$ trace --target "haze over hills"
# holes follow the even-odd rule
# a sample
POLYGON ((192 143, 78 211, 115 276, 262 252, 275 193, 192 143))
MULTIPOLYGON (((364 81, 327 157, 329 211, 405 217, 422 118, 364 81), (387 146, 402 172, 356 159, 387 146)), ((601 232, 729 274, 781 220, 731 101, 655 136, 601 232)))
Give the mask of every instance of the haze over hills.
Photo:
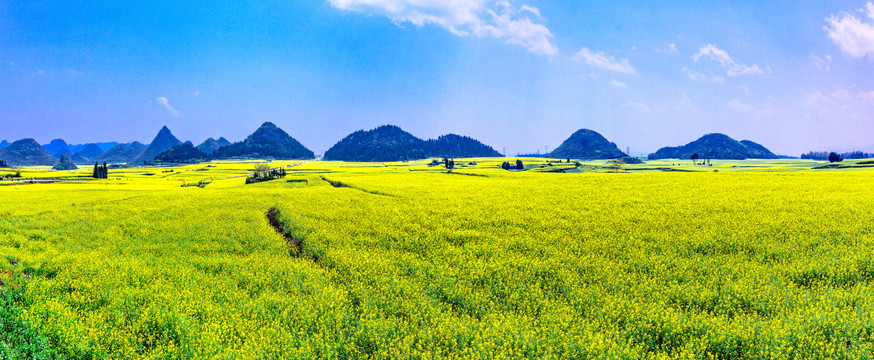
POLYGON ((560 145, 551 152, 549 156, 555 158, 566 158, 588 160, 593 160, 606 159, 627 156, 616 145, 605 138, 599 133, 588 129, 580 129, 574 133, 560 145))
POLYGON ((173 147, 183 144, 180 140, 176 138, 166 126, 163 126, 150 144, 138 155, 130 162, 136 165, 147 163, 153 160, 158 155, 163 152, 172 149, 173 147))
POLYGON ((94 143, 88 143, 79 151, 75 153, 89 159, 94 159, 102 155, 105 151, 96 144, 94 143))
POLYGON ((358 130, 347 136, 325 152, 324 159, 329 160, 368 162, 402 161, 422 159, 432 157, 449 157, 453 158, 468 157, 483 157, 500 156, 500 153, 476 140, 469 137, 452 134, 444 135, 437 138, 425 141, 393 125, 384 125, 371 130, 358 130))
MULTIPOLYGON (((113 142, 100 142, 94 143, 104 152, 119 144, 119 142, 111 141, 113 142)), ((84 144, 78 144, 74 145, 68 144, 68 147, 74 154, 80 152, 88 145, 93 143, 86 143, 84 144)))
MULTIPOLYGON (((46 151, 57 159, 61 155, 65 155, 69 152, 68 145, 63 139, 54 139, 48 144, 41 145, 46 151)), ((69 154, 72 155, 72 153, 69 154)))
POLYGON ((111 163, 130 163, 141 153, 145 150, 147 146, 139 142, 135 141, 130 144, 119 144, 92 160, 95 162, 104 163, 102 162, 111 163))
POLYGON ((230 145, 231 143, 223 137, 221 137, 217 140, 211 137, 205 140, 199 145, 195 148, 208 155, 211 154, 220 148, 220 147, 230 145))
POLYGON ((69 150, 70 149, 65 147, 60 150, 53 154, 52 154, 54 158, 58 159, 62 156, 67 156, 68 158, 73 156, 73 153, 69 150))
POLYGON ((88 164, 92 162, 92 160, 91 159, 84 156, 79 153, 75 153, 72 157, 70 157, 74 164, 88 164))
POLYGON ((53 166, 57 160, 33 139, 28 138, 19 140, 12 143, 8 146, 0 149, 0 158, 12 166, 53 166))
POLYGON ((294 138, 271 122, 265 122, 254 132, 242 141, 221 147, 212 153, 213 158, 219 159, 236 158, 262 158, 285 159, 311 159, 315 157, 314 153, 305 147, 294 138))
POLYGON ((89 143, 79 147, 80 151, 76 152, 70 157, 73 162, 77 164, 86 164, 91 163, 93 159, 95 159, 104 153, 104 152, 98 145, 93 143, 89 143))
POLYGON ((648 156, 649 160, 674 158, 681 159, 687 159, 691 158, 693 154, 697 154, 700 158, 727 159, 741 160, 750 158, 759 159, 776 159, 779 157, 763 146, 754 142, 746 140, 740 142, 726 135, 718 133, 707 134, 698 139, 683 146, 675 147, 664 147, 653 153, 648 156))

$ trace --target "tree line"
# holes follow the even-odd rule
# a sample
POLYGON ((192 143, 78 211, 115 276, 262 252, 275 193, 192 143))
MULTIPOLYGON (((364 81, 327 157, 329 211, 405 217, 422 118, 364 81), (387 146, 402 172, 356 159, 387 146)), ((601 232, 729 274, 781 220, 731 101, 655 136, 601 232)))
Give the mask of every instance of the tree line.
POLYGON ((874 158, 874 153, 868 153, 860 151, 857 151, 841 153, 823 151, 817 152, 811 151, 801 155, 800 159, 805 159, 823 161, 837 162, 836 159, 840 158, 841 160, 846 159, 859 159, 874 158))

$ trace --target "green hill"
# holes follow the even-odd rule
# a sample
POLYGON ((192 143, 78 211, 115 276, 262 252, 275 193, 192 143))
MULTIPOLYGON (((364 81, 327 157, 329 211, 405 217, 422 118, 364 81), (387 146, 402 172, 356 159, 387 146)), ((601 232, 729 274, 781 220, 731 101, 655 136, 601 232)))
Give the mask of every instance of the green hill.
POLYGON ((61 155, 59 161, 54 165, 52 169, 55 170, 74 170, 79 169, 69 157, 65 155, 61 155))
POLYGON ((324 158, 330 160, 365 162, 378 162, 414 160, 435 157, 461 158, 466 157, 497 157, 502 155, 492 148, 472 138, 453 134, 442 135, 436 139, 423 140, 393 125, 384 125, 368 131, 361 130, 354 132, 343 139, 326 151, 324 158))
POLYGON ((203 162, 208 160, 208 155, 192 146, 189 142, 175 147, 160 154, 151 161, 151 164, 162 164, 173 163, 177 164, 186 163, 186 164, 203 162))
POLYGON ((243 141, 220 147, 212 153, 212 157, 217 159, 238 158, 258 158, 262 159, 266 158, 281 159, 311 159, 315 157, 314 153, 305 147, 287 133, 271 122, 265 122, 254 132, 243 141))
POLYGON ((50 154, 33 139, 27 139, 17 140, 4 148, 0 148, 0 158, 12 166, 52 166, 56 163, 56 159, 50 154))
POLYGON ((384 125, 368 131, 360 130, 352 133, 337 143, 324 153, 324 159, 331 160, 369 162, 400 161, 421 159, 429 157, 428 145, 425 141, 414 136, 393 125, 384 125))
POLYGON ((759 144, 746 140, 740 142, 726 135, 718 133, 707 134, 698 139, 683 146, 675 147, 664 147, 653 153, 648 156, 649 160, 674 158, 679 159, 690 159, 694 153, 701 158, 742 160, 750 158, 761 159, 776 159, 779 157, 759 144))
POLYGON ((428 140, 426 146, 430 157, 466 158, 467 157, 499 157, 502 155, 491 147, 480 142, 470 137, 453 134, 447 134, 434 139, 428 140))
POLYGON ((587 160, 606 159, 626 156, 615 144, 609 141, 597 132, 587 129, 580 129, 574 133, 559 146, 551 152, 549 156, 555 158, 566 158, 587 160))
POLYGON ((182 144, 182 142, 175 137, 166 126, 163 126, 153 140, 145 150, 133 159, 130 163, 134 165, 139 165, 150 162, 158 155, 163 152, 171 149, 174 147, 182 144))

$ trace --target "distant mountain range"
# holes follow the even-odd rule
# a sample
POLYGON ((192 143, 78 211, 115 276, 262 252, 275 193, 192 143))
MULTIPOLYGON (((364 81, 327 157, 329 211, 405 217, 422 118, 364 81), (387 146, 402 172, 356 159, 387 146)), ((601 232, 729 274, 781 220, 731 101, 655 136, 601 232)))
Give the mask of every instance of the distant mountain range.
POLYGON ((76 164, 83 164, 90 163, 92 159, 95 159, 101 155, 105 152, 99 145, 93 143, 87 144, 79 148, 80 150, 74 154, 71 158, 76 164))
MULTIPOLYGON (((97 145, 103 152, 107 151, 113 147, 119 144, 119 142, 98 142, 93 144, 97 145)), ((74 154, 82 151, 82 149, 93 143, 86 143, 84 144, 68 145, 68 147, 74 154)))
POLYGON ((451 134, 441 136, 436 139, 426 141, 416 137, 393 125, 384 125, 368 131, 360 130, 352 133, 326 151, 323 159, 330 160, 368 162, 402 161, 422 159, 432 157, 500 157, 500 153, 472 138, 451 134))
POLYGON ((109 163, 132 163, 135 158, 146 149, 147 146, 139 142, 135 141, 130 144, 119 144, 94 159, 95 162, 102 163, 104 162, 109 163))
POLYGON ((754 142, 748 140, 738 141, 726 135, 718 133, 714 133, 705 135, 698 139, 683 146, 675 147, 664 147, 653 153, 648 156, 649 160, 674 158, 679 159, 687 159, 691 158, 693 154, 697 154, 700 158, 744 160, 749 158, 758 159, 776 159, 779 157, 763 146, 754 142))
MULTIPOLYGON (((134 141, 128 144, 110 142, 69 145, 61 138, 41 146, 32 139, 23 139, 10 143, 5 140, 0 141, 0 158, 12 166, 54 166, 63 155, 73 164, 108 163, 127 163, 133 165, 156 163, 187 163, 220 159, 244 158, 261 159, 309 159, 315 157, 314 153, 273 123, 265 122, 243 141, 231 143, 223 137, 206 139, 195 148, 190 141, 182 142, 164 125, 149 145, 134 141)), ((435 139, 423 140, 393 125, 384 125, 374 129, 355 131, 338 142, 325 152, 324 160, 376 162, 414 160, 435 157, 461 158, 470 157, 501 157, 500 153, 473 138, 454 134, 443 135, 435 139)), ((665 147, 649 155, 649 159, 679 158, 686 159, 697 153, 700 158, 725 159, 775 159, 779 157, 763 146, 748 140, 737 141, 723 134, 714 133, 706 135, 684 146, 665 147)), ((554 158, 566 158, 588 160, 616 158, 630 159, 617 146, 593 130, 581 129, 575 132, 547 156, 554 158)))

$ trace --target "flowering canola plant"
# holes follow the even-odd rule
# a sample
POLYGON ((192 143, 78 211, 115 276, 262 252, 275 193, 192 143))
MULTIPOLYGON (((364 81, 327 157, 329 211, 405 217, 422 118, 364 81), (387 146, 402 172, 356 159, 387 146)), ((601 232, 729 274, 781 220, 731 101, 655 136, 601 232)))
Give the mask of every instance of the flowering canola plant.
POLYGON ((254 165, 228 162, 175 168, 171 174, 161 167, 110 172, 110 179, 93 182, 0 186, 0 213, 0 272, 26 281, 20 316, 73 358, 468 358, 475 359, 566 358, 673 359, 698 358, 872 358, 874 351, 874 194, 870 190, 873 171, 668 173, 586 173, 564 174, 502 171, 492 164, 459 169, 451 173, 415 163, 354 164, 319 161, 288 169, 288 178, 244 186, 244 178, 224 178, 250 170, 254 165), (276 232, 266 214, 272 207, 283 233, 276 232), (204 188, 179 185, 206 179, 212 182, 204 188))

